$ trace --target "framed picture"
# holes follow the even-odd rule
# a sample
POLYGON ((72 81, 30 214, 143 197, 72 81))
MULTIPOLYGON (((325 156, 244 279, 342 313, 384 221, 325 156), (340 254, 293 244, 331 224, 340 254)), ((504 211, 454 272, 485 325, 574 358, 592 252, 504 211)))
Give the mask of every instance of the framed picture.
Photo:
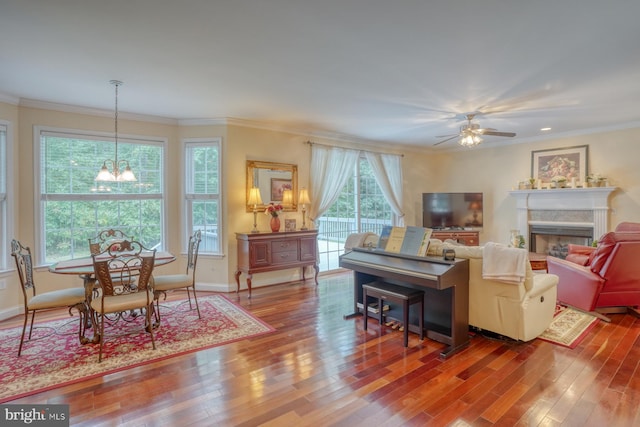
POLYGON ((577 146, 533 151, 532 150, 531 171, 531 177, 544 183, 552 182, 553 178, 564 177, 568 182, 574 178, 578 181, 584 181, 588 173, 588 145, 577 146))
POLYGON ((292 190, 292 183, 290 179, 271 178, 271 196, 270 200, 273 202, 283 202, 283 196, 284 190, 292 190))
POLYGON ((296 231, 296 219, 285 219, 285 232, 291 232, 296 231))

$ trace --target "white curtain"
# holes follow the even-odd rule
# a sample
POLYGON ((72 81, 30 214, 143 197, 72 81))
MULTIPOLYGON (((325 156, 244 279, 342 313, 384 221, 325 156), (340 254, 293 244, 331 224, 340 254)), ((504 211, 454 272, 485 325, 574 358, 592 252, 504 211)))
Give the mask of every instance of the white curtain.
POLYGON ((392 210, 398 217, 397 226, 404 226, 404 214, 402 210, 403 200, 403 188, 402 163, 401 165, 402 156, 399 155, 365 152, 366 158, 372 168, 376 180, 392 210))
POLYGON ((359 151, 356 150, 312 144, 311 148, 310 187, 310 193, 311 203, 309 209, 309 218, 311 221, 322 216, 336 201, 348 179, 352 176, 359 157, 359 151))

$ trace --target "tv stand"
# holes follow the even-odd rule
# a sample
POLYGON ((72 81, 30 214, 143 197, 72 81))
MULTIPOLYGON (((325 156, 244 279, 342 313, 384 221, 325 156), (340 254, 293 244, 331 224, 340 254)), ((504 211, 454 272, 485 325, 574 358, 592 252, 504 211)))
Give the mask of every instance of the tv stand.
POLYGON ((443 241, 448 239, 450 240, 454 240, 458 243, 462 244, 466 246, 479 246, 479 231, 473 230, 466 230, 457 228, 455 229, 443 229, 433 230, 431 237, 435 239, 438 239, 443 241))

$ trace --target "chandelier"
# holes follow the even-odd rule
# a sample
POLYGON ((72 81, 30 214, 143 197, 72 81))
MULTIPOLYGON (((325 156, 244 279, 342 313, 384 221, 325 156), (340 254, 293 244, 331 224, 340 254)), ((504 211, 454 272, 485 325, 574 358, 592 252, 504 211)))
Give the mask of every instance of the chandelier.
POLYGON ((104 181, 111 182, 115 181, 122 182, 130 182, 137 181, 136 177, 131 169, 128 161, 123 159, 118 160, 118 89, 124 82, 116 80, 112 80, 109 82, 115 86, 115 160, 109 159, 104 161, 102 166, 98 174, 95 179, 95 181, 104 181), (111 166, 112 171, 110 171, 108 165, 111 166))

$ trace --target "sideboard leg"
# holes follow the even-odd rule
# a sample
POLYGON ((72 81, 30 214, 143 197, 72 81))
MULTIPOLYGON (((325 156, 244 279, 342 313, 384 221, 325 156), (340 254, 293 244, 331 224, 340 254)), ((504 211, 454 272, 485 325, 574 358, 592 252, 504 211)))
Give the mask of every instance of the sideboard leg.
POLYGON ((319 268, 319 264, 314 264, 314 268, 315 272, 314 278, 316 286, 318 285, 318 280, 319 268))
POLYGON ((235 273, 235 278, 237 286, 236 291, 236 293, 239 293, 240 285, 240 281, 239 279, 242 272, 240 271, 242 270, 237 270, 235 273))
POLYGON ((252 286, 252 274, 248 274, 246 281, 247 283, 248 292, 248 296, 249 300, 251 298, 252 286))

